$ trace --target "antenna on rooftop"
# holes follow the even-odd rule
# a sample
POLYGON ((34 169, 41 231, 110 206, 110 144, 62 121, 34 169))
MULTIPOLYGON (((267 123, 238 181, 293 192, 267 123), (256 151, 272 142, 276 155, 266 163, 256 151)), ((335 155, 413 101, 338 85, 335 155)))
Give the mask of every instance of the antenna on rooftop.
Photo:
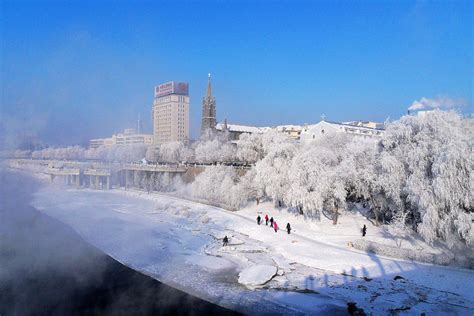
POLYGON ((138 114, 137 127, 137 134, 141 134, 141 126, 142 128, 141 124, 142 125, 140 117, 140 114, 138 114))
POLYGON ((321 120, 324 121, 325 121, 326 117, 326 115, 324 114, 321 115, 321 120))

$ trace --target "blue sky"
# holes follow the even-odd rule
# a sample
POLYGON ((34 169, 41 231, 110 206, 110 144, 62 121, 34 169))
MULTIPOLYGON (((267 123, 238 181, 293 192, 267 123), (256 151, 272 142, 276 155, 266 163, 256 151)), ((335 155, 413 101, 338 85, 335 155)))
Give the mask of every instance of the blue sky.
POLYGON ((133 125, 139 113, 147 130, 151 131, 151 109, 154 85, 173 80, 190 82, 191 104, 191 136, 198 137, 201 101, 206 89, 207 73, 213 74, 213 91, 216 98, 218 119, 235 123, 261 125, 316 123, 324 113, 329 120, 338 121, 364 119, 381 121, 400 117, 414 101, 423 98, 451 98, 458 100, 463 113, 472 113, 473 4, 468 1, 259 1, 218 1, 170 2, 108 1, 42 2, 2 1, 1 6, 1 119, 14 128, 16 123, 24 123, 48 143, 65 144, 86 142, 90 137, 104 137, 133 125))

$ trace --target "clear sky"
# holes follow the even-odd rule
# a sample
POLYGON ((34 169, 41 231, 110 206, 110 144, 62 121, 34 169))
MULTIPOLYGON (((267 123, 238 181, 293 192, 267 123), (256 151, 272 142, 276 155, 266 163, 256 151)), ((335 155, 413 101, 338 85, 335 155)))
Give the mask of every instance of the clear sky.
POLYGON ((201 99, 205 93, 208 72, 212 73, 218 120, 227 118, 228 122, 264 126, 282 124, 316 123, 324 113, 328 120, 339 121, 362 119, 382 121, 400 117, 414 101, 424 98, 456 100, 464 113, 472 113, 473 5, 471 1, 272 1, 216 1, 170 2, 106 1, 45 2, 1 1, 1 118, 4 129, 19 130, 18 125, 25 126, 47 142, 53 144, 83 143, 94 137, 104 137, 134 125, 139 113, 146 129, 151 132, 151 109, 154 85, 173 80, 189 82, 191 103, 191 136, 197 138, 200 124, 201 99))

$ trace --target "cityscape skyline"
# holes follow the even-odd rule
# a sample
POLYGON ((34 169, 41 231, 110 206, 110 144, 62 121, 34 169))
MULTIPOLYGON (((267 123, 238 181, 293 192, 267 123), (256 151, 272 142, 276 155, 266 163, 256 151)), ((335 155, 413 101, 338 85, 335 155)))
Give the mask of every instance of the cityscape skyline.
POLYGON ((82 3, 29 4, 2 2, 2 48, 1 65, 2 91, 1 96, 2 132, 18 133, 25 124, 31 129, 29 133, 51 144, 87 143, 90 138, 104 137, 134 126, 137 116, 141 117, 146 132, 152 132, 150 106, 153 101, 152 89, 157 84, 174 80, 189 82, 190 108, 190 138, 198 139, 201 125, 201 101, 206 92, 206 73, 213 74, 213 93, 219 107, 216 121, 255 126, 314 123, 324 114, 328 120, 341 121, 360 120, 383 121, 388 118, 395 119, 406 113, 408 108, 431 107, 452 108, 457 106, 462 113, 472 113, 472 5, 467 1, 444 3, 423 2, 383 3, 364 2, 332 4, 328 2, 277 2, 268 7, 262 2, 215 3, 209 2, 141 4, 121 3, 112 8, 106 4, 82 3))

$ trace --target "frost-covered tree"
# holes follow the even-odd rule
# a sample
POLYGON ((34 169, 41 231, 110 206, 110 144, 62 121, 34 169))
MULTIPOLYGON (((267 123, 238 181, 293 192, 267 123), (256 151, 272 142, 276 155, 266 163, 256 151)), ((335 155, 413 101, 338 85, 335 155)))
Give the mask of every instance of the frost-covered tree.
POLYGON ((259 160, 263 158, 264 154, 262 141, 263 135, 255 133, 251 134, 243 133, 237 142, 236 157, 239 161, 250 164, 256 163, 259 160))
POLYGON ((396 245, 400 248, 403 240, 409 236, 410 236, 411 232, 411 231, 407 225, 406 220, 407 222, 407 212, 400 211, 393 216, 391 220, 390 225, 387 226, 388 232, 394 236, 396 245))
POLYGON ((171 141, 173 142, 168 142, 164 143, 160 146, 159 153, 159 161, 163 162, 172 163, 176 163, 182 160, 185 160, 183 156, 185 156, 183 154, 185 151, 186 146, 183 142, 175 141, 171 141))
POLYGON ((345 158, 347 152, 346 148, 348 140, 345 135, 334 134, 325 137, 306 146, 299 152, 292 161, 288 178, 290 184, 288 193, 286 196, 286 203, 297 208, 306 216, 319 218, 321 213, 328 214, 333 219, 333 223, 336 224, 341 210, 345 209, 348 183, 348 175, 351 171, 352 165, 341 163, 345 158))
POLYGON ((241 207, 246 202, 248 198, 242 194, 239 178, 234 168, 231 167, 218 165, 219 166, 210 166, 203 172, 197 176, 191 186, 191 191, 193 196, 199 198, 207 200, 211 204, 228 207, 230 209, 235 210, 241 207))
POLYGON ((151 173, 150 182, 151 190, 154 190, 159 191, 160 185, 160 180, 159 173, 155 172, 153 172, 151 173))
POLYGON ((133 183, 134 187, 139 188, 141 188, 143 183, 142 178, 143 180, 143 172, 139 171, 134 171, 133 174, 133 183))
POLYGON ((400 211, 407 211, 409 219, 416 225, 416 229, 429 243, 439 238, 447 241, 452 247, 459 239, 470 245, 474 245, 473 216, 473 175, 474 163, 472 149, 472 133, 464 120, 455 112, 430 111, 416 116, 404 116, 399 121, 389 124, 382 140, 380 157, 381 171, 387 195, 398 205, 400 211))
POLYGON ((256 173, 255 179, 260 187, 262 187, 266 195, 272 199, 278 206, 282 206, 282 202, 284 202, 287 196, 290 184, 289 175, 289 170, 292 159, 296 151, 296 147, 290 139, 284 135, 277 132, 272 132, 265 133, 262 139, 263 150, 265 155, 263 159, 257 162, 255 167, 256 173))
POLYGON ((264 196, 264 188, 261 182, 257 181, 256 178, 257 174, 255 168, 251 168, 253 169, 248 170, 245 175, 241 177, 241 183, 240 181, 241 189, 241 194, 249 199, 255 199, 258 205, 260 201, 264 196))
POLYGON ((194 152, 196 161, 203 163, 228 162, 235 161, 235 154, 236 148, 226 137, 221 134, 211 134, 211 135, 203 139, 196 143, 194 152))
POLYGON ((148 146, 146 149, 145 155, 145 159, 148 161, 153 161, 153 162, 158 160, 159 148, 155 146, 148 146))

